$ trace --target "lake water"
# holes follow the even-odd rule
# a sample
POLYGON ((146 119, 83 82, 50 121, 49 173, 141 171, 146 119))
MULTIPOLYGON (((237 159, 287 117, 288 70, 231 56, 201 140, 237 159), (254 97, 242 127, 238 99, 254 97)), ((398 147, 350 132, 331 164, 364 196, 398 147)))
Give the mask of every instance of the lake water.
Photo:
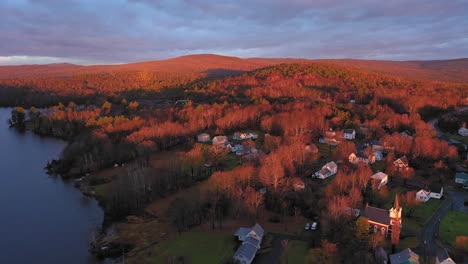
POLYGON ((89 242, 95 231, 101 224, 103 220, 103 212, 94 199, 86 197, 70 183, 65 182, 59 177, 48 177, 44 170, 47 161, 57 157, 65 145, 63 141, 55 139, 40 137, 30 132, 21 133, 8 127, 7 121, 10 116, 11 109, 0 108, 0 263, 64 263, 68 264, 97 263, 88 251, 89 242))

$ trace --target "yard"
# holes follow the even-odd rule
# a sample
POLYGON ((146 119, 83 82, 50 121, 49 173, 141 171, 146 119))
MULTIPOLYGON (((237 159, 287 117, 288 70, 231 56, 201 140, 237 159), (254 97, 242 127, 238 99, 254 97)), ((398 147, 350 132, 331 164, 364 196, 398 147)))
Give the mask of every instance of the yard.
POLYGON ((306 263, 308 253, 309 249, 308 243, 303 241, 293 240, 294 241, 289 241, 288 247, 285 253, 281 258, 281 262, 279 262, 283 264, 292 263, 296 264, 306 263))
MULTIPOLYGON (((222 263, 233 255, 236 244, 235 239, 232 232, 212 232, 190 231, 177 236, 170 240, 164 241, 159 244, 153 246, 142 254, 130 259, 129 263, 169 263, 168 260, 173 258, 174 260, 182 257, 187 261, 183 263, 201 264, 214 263, 222 263)), ((174 261, 173 263, 180 263, 174 261)))
POLYGON ((463 212, 455 211, 450 211, 442 220, 439 227, 439 236, 442 241, 447 244, 454 246, 456 236, 468 236, 468 214, 463 212))
POLYGON ((411 217, 407 217, 403 207, 403 218, 402 222, 403 228, 403 232, 407 232, 414 235, 420 232, 420 231, 438 208, 440 207, 443 201, 436 199, 430 199, 430 200, 415 207, 411 217))

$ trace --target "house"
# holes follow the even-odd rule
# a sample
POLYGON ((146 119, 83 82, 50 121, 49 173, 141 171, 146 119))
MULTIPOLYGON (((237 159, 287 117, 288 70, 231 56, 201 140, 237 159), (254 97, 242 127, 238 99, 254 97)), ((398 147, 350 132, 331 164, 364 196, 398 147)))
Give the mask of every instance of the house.
POLYGON ((466 124, 463 124, 461 128, 458 130, 458 134, 461 136, 468 136, 468 129, 466 128, 466 124))
POLYGON ((202 142, 205 143, 210 141, 210 135, 206 133, 202 133, 198 135, 197 138, 198 142, 202 142))
POLYGON ((462 172, 457 172, 455 176, 455 181, 456 183, 463 184, 468 183, 468 173, 462 172))
POLYGON ((444 250, 439 250, 437 253, 436 257, 435 264, 456 264, 449 256, 445 248, 444 250))
POLYGON ((379 150, 374 150, 374 154, 375 158, 376 161, 380 161, 383 160, 383 153, 379 150))
POLYGON ((243 150, 243 146, 240 144, 232 145, 230 144, 226 147, 228 147, 232 150, 230 151, 239 155, 241 155, 243 150), (239 153, 241 154, 238 154, 239 153))
POLYGON ((345 214, 350 216, 354 218, 359 217, 361 212, 360 213, 360 209, 350 207, 346 207, 345 209, 344 207, 345 213, 345 214))
POLYGON ((325 138, 332 138, 336 137, 336 132, 331 129, 330 130, 325 132, 325 138))
POLYGON ((326 144, 328 144, 332 146, 336 146, 340 143, 342 143, 334 138, 320 138, 319 141, 319 143, 326 144))
POLYGON ((304 149, 306 153, 313 154, 319 153, 317 152, 319 151, 316 145, 314 144, 307 144, 304 149))
POLYGON ((300 178, 299 177, 295 177, 291 179, 293 180, 292 181, 293 189, 296 191, 304 190, 305 189, 305 185, 304 181, 300 178))
POLYGON ((350 140, 354 140, 356 135, 356 133, 354 129, 344 129, 343 132, 343 138, 350 140))
POLYGON ((394 161, 394 163, 393 163, 397 170, 397 171, 406 170, 410 167, 409 166, 408 160, 406 156, 403 156, 394 161))
POLYGON ((366 165, 375 163, 376 158, 374 155, 368 156, 362 153, 354 154, 356 153, 351 153, 349 156, 349 162, 353 164, 362 164, 366 165))
POLYGON ((422 202, 427 202, 430 198, 430 192, 425 190, 426 189, 423 189, 419 190, 416 194, 416 200, 422 202))
POLYGON ((390 255, 390 263, 393 264, 419 264, 419 256, 410 249, 408 248, 406 249, 405 249, 399 253, 394 254, 390 255))
POLYGON ((373 150, 376 151, 382 151, 384 150, 384 146, 381 142, 377 140, 372 140, 374 141, 371 141, 370 145, 371 145, 373 150))
POLYGON ((412 132, 410 132, 407 130, 404 131, 399 134, 404 137, 406 137, 412 139, 413 139, 413 137, 411 133, 412 132))
POLYGON ((388 175, 382 172, 377 172, 371 176, 371 180, 377 182, 378 184, 378 189, 379 191, 381 187, 387 184, 388 180, 388 175))
POLYGON ((324 179, 334 175, 337 173, 337 165, 336 163, 332 161, 324 165, 321 170, 315 173, 314 175, 320 179, 324 179))
POLYGON ((398 196, 396 196, 394 206, 388 211, 384 209, 379 208, 370 206, 367 203, 364 211, 364 215, 367 219, 372 231, 374 232, 379 232, 386 237, 390 234, 392 234, 392 239, 394 236, 399 238, 399 231, 401 228, 402 219, 401 216, 402 209, 399 205, 399 201, 398 196))
POLYGON ((258 135, 254 133, 237 132, 235 132, 233 136, 233 139, 236 140, 240 140, 253 139, 257 139, 258 137, 258 135))
POLYGON ((241 264, 251 264, 261 244, 263 238, 264 232, 263 228, 259 224, 255 224, 252 228, 246 228, 242 227, 237 230, 235 235, 242 243, 234 254, 233 259, 237 261, 241 264))
POLYGON ((215 136, 212 141, 213 145, 218 146, 228 146, 226 145, 230 142, 228 142, 228 138, 225 136, 215 136))
POLYGON ((439 184, 431 184, 433 185, 429 186, 426 185, 424 189, 422 189, 416 193, 416 200, 423 202, 427 202, 430 198, 441 199, 441 198, 443 195, 443 187, 439 184))
POLYGON ((430 198, 441 199, 441 198, 443 195, 443 186, 439 184, 435 183, 429 186, 426 186, 426 190, 429 190, 430 192, 430 198))

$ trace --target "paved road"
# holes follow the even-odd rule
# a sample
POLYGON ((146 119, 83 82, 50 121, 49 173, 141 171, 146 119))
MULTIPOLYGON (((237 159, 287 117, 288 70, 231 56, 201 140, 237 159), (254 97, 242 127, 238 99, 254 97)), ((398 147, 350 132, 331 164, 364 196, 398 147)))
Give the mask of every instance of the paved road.
POLYGON ((421 232, 420 237, 420 241, 424 242, 420 245, 421 251, 425 253, 425 255, 429 255, 434 256, 440 250, 444 249, 435 241, 435 237, 438 232, 438 229, 440 221, 450 210, 452 206, 453 200, 449 197, 445 196, 445 199, 441 206, 433 215, 421 232))

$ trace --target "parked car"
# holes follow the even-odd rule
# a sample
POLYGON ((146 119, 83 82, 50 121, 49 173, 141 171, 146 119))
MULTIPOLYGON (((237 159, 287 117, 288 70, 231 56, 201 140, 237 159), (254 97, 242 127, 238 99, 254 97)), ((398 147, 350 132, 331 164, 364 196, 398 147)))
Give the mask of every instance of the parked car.
POLYGON ((463 187, 463 189, 468 190, 468 184, 464 184, 463 187))
POLYGON ((305 230, 309 230, 311 228, 311 224, 310 223, 306 223, 305 228, 305 230))
POLYGON ((311 230, 316 230, 317 228, 317 222, 313 222, 311 226, 311 230))

